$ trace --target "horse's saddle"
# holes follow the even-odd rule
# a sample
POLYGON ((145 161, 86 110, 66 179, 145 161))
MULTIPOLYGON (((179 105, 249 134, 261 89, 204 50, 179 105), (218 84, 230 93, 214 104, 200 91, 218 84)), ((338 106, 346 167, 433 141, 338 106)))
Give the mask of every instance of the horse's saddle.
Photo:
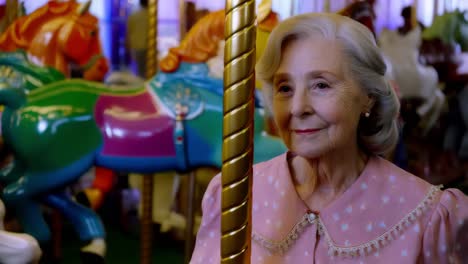
POLYGON ((175 120, 167 114, 157 102, 149 90, 145 88, 142 92, 135 95, 102 95, 98 100, 96 104, 95 115, 96 123, 103 133, 103 154, 113 156, 150 157, 175 156, 176 152, 173 140, 175 120))

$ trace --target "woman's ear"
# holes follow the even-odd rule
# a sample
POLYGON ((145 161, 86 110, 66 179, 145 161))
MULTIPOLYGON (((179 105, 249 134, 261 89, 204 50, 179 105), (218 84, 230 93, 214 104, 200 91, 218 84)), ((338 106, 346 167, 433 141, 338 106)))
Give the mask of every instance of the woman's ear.
POLYGON ((375 100, 376 102, 375 98, 369 95, 367 97, 367 101, 365 105, 365 112, 371 112, 374 105, 375 105, 375 100))

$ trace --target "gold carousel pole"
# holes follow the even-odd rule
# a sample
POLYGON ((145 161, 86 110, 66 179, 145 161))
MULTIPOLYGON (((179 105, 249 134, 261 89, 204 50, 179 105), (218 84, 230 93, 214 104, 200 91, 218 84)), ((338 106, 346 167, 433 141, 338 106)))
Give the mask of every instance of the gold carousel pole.
POLYGON ((6 18, 6 24, 8 25, 12 23, 18 16, 19 4, 18 0, 6 0, 6 10, 5 14, 6 18))
MULTIPOLYGON (((140 236, 141 241, 140 264, 150 264, 152 257, 152 244, 153 236, 152 229, 153 221, 152 217, 153 201, 153 175, 149 174, 143 176, 142 197, 142 212, 140 236)), ((146 79, 150 79, 157 73, 157 36, 158 0, 148 0, 148 44, 146 58, 146 79)))
POLYGON ((224 67, 224 98, 223 107, 224 115, 223 124, 222 179, 221 232, 221 263, 225 264, 242 263, 250 264, 251 240, 251 219, 253 144, 253 115, 254 107, 253 100, 255 85, 254 65, 256 56, 255 51, 256 30, 255 25, 255 0, 226 0, 224 67))
POLYGON ((411 14, 412 22, 411 20, 412 28, 414 28, 418 26, 418 8, 418 0, 413 0, 412 12, 411 14))
POLYGON ((331 10, 331 5, 330 0, 325 0, 324 7, 324 11, 326 12, 330 12, 331 10))
POLYGON ((186 4, 186 0, 179 0, 179 30, 180 41, 181 43, 184 38, 187 30, 187 25, 186 4))

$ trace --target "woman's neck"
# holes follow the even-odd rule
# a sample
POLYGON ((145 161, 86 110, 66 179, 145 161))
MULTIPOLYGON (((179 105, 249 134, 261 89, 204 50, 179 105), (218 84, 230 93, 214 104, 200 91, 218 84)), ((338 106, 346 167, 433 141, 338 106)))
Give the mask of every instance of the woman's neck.
MULTIPOLYGON (((307 202, 312 196, 316 197, 317 194, 322 199, 331 201, 337 196, 344 192, 360 175, 364 168, 368 158, 367 155, 360 151, 356 148, 356 150, 340 151, 339 154, 333 153, 314 159, 309 159, 299 156, 292 156, 289 162, 291 174, 297 191, 301 198, 307 202)), ((324 203, 327 204, 326 200, 324 203)))

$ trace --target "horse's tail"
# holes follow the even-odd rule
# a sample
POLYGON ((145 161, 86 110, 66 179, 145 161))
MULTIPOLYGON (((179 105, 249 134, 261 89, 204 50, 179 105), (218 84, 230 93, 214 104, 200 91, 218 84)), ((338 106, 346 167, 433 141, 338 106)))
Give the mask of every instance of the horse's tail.
POLYGON ((6 106, 6 107, 14 110, 19 108, 25 104, 26 102, 26 93, 22 89, 14 88, 0 88, 0 105, 2 105, 6 106))

